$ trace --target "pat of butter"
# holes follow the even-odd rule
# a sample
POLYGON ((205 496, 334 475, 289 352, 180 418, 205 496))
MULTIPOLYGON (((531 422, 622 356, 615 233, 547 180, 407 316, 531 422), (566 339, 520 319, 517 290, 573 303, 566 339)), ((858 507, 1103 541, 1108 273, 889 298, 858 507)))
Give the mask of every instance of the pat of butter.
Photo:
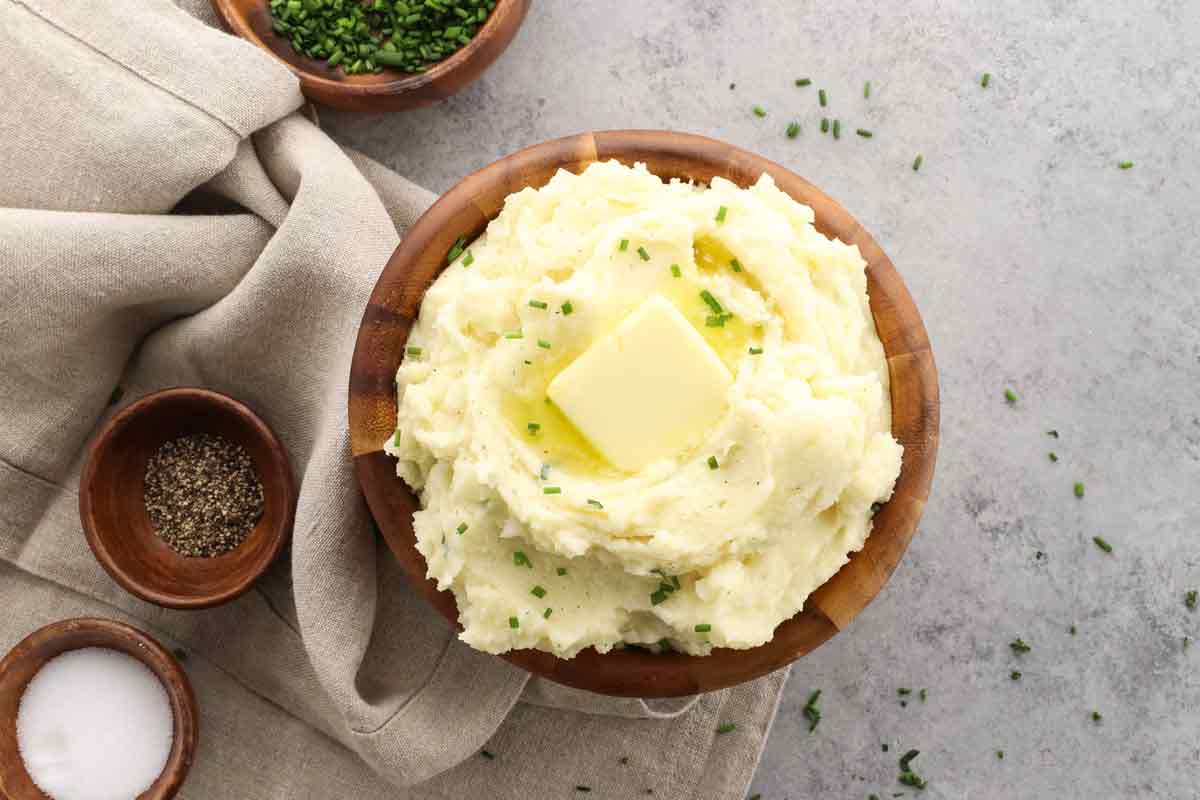
POLYGON ((723 362, 673 304, 657 294, 643 303, 611 333, 594 344, 553 379, 548 388, 549 397, 597 450, 619 469, 635 472, 656 459, 675 455, 698 443, 725 410, 727 391, 733 379, 723 362))

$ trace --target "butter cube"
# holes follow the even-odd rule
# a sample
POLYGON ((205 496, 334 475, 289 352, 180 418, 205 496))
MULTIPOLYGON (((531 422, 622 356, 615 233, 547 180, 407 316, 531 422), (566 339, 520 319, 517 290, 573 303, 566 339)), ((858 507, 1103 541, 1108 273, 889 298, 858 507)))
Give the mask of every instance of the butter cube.
POLYGON ((719 357, 672 303, 658 295, 648 299, 612 332, 595 343, 554 378, 548 388, 548 396, 600 453, 621 470, 635 472, 654 460, 676 455, 699 442, 725 411, 727 391, 734 379, 719 357))

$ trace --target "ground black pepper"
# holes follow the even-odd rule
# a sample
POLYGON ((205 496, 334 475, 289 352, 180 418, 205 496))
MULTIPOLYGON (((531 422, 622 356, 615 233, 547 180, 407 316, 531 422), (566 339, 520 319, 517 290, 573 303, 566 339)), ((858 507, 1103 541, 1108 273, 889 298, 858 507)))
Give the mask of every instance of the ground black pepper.
POLYGON ((159 537, 179 554, 190 557, 214 557, 229 551, 243 542, 263 513, 264 495, 262 486, 247 452, 241 445, 217 435, 195 434, 165 442, 150 459, 146 469, 144 499, 149 518, 159 537))

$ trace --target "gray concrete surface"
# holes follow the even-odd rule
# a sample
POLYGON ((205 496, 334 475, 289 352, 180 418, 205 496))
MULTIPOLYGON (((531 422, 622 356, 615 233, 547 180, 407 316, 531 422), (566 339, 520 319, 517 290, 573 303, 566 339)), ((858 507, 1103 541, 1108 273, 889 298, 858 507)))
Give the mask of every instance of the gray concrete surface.
POLYGON ((584 129, 634 126, 702 132, 753 149, 798 171, 839 199, 875 233, 906 279, 926 319, 942 377, 944 435, 934 493, 913 547, 883 594, 848 630, 796 666, 751 792, 767 800, 915 795, 896 781, 898 755, 915 747, 928 798, 1200 798, 1200 644, 1184 649, 1184 636, 1200 637, 1200 612, 1185 609, 1184 592, 1200 584, 1200 228, 1198 224, 1200 115, 1200 6, 1185 0, 1109 3, 1042 0, 984 5, 963 0, 841 3, 542 0, 510 49, 484 78, 449 103, 391 116, 322 115, 333 134, 436 191, 514 148, 584 129), (830 115, 875 132, 874 139, 820 136, 817 87, 830 91, 830 115), (808 694, 822 688, 824 720, 810 735, 800 712, 808 694), (897 687, 929 690, 901 708, 897 687), (795 141, 782 134, 793 117, 804 127, 795 141), (1033 648, 1016 656, 1007 644, 1018 636, 1033 648), (1091 544, 1093 534, 1112 542, 1111 556, 1091 544), (1005 386, 1020 395, 1014 407, 1005 404, 1005 386), (1086 497, 1073 497, 1073 481, 1086 483, 1086 497), (909 168, 917 152, 925 154, 919 174, 909 168), (803 90, 791 83, 804 75, 815 82, 803 90))

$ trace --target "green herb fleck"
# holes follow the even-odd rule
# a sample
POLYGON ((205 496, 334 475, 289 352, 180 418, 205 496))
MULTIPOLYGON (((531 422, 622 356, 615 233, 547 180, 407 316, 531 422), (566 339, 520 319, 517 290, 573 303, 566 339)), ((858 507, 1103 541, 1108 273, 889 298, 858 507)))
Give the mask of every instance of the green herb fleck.
POLYGON ((515 616, 509 616, 509 625, 511 629, 515 629, 519 628, 519 619, 515 616))
POLYGON ((1099 722, 1102 720, 1102 716, 1100 712, 1096 711, 1091 711, 1091 717, 1094 722, 1099 722))
POLYGON ((619 251, 627 251, 629 244, 629 240, 624 238, 619 241, 619 251))
POLYGON ((527 423, 527 429, 530 434, 536 434, 540 429, 540 424, 535 422, 527 423))
POLYGON ((670 267, 670 271, 675 278, 680 278, 682 273, 678 264, 672 264, 670 267))
POLYGON ((1020 680, 1023 674, 1019 671, 1013 670, 1010 675, 1011 680, 1016 681, 1020 680))
POLYGON ((997 750, 996 752, 996 756, 998 760, 1003 760, 1004 758, 1004 751, 1002 750, 997 750))
POLYGON ((730 262, 731 269, 735 272, 742 272, 743 268, 740 262, 737 258, 733 258, 730 262))
POLYGON ((980 80, 981 87, 986 88, 989 86, 991 78, 991 74, 986 72, 981 76, 981 82, 980 80))
POLYGON ((826 90, 822 88, 819 90, 818 95, 819 105, 822 107, 826 107, 828 103, 828 96, 826 90))
POLYGON ((911 694, 912 692, 911 688, 903 687, 897 688, 897 694, 901 696, 906 696, 911 694))
POLYGON ((760 105, 756 105, 752 107, 752 111, 754 115, 761 118, 766 116, 767 114, 766 110, 760 105))
POLYGON ((537 347, 544 349, 551 349, 551 343, 547 341, 542 339, 537 339, 537 347))
POLYGON ((523 551, 518 550, 513 552, 513 561, 516 566, 524 566, 532 569, 533 566, 531 561, 523 551))
POLYGON ((644 261, 650 261, 650 255, 644 246, 640 246, 637 248, 637 252, 640 258, 644 261))
POLYGON ((749 354, 753 355, 757 355, 762 354, 763 350, 762 348, 751 346, 748 350, 749 354))
POLYGON ((722 223, 725 221, 727 213, 727 208, 724 206, 720 206, 715 217, 715 221, 718 223, 722 223))
POLYGON ((917 154, 912 164, 912 170, 915 172, 919 170, 923 162, 923 154, 917 154))
POLYGON ((504 333, 504 338, 509 339, 523 339, 523 332, 519 330, 516 331, 512 331, 504 333))
POLYGON ((919 698, 922 702, 926 702, 927 698, 927 690, 923 687, 919 692, 919 698))
POLYGON ((489 760, 494 760, 496 756, 488 750, 481 750, 480 753, 483 757, 489 760))
POLYGON ((865 138, 873 138, 873 132, 866 129, 859 128, 855 130, 858 136, 865 138))
POLYGON ((904 771, 898 777, 898 781, 902 784, 919 789, 924 789, 927 785, 927 781, 912 771, 904 771))
POLYGON ((1113 552, 1113 547, 1102 537, 1097 535, 1093 537, 1093 541, 1096 546, 1103 551, 1110 554, 1113 552))
POLYGON ((464 522, 457 527, 456 531, 457 535, 461 535, 465 533, 468 529, 468 524, 464 522))
POLYGON ((799 122, 793 121, 787 125, 785 132, 787 137, 793 139, 797 137, 801 131, 801 126, 799 122))
POLYGON ((392 442, 392 446, 395 448, 399 447, 401 443, 401 431, 398 427, 394 433, 392 442))
POLYGON ((841 124, 839 119, 834 119, 832 127, 832 134, 835 139, 840 139, 841 124))
POLYGON ((724 309, 711 293, 709 290, 705 289, 700 292, 700 296, 713 312, 715 314, 720 315, 724 313, 724 309))
POLYGON ((1055 452, 1052 451, 1048 453, 1048 457, 1051 462, 1058 462, 1058 457, 1055 452))
POLYGON ((466 254, 461 263, 464 268, 470 267, 474 262, 474 258, 472 253, 468 250, 466 254))
POLYGON ((535 585, 531 590, 531 594, 539 599, 543 598, 548 593, 543 587, 539 585, 535 585))
POLYGON ((1046 435, 1053 438, 1058 439, 1060 438, 1060 433, 1055 429, 1046 431, 1046 435))
POLYGON ((563 567, 558 567, 556 570, 557 575, 564 576, 568 574, 567 568, 563 567))
POLYGON ((588 498, 586 502, 590 506, 595 508, 602 511, 604 507, 600 501, 593 499, 588 498))
POLYGON ((900 770, 906 772, 910 771, 910 765, 912 761, 919 756, 920 751, 915 749, 910 749, 901 756, 898 763, 900 770))
POLYGON ((447 253, 447 264, 451 263, 461 255, 466 244, 466 241, 464 237, 459 237, 447 253))
POLYGON ((719 462, 715 456, 710 455, 706 462, 711 470, 715 470, 719 468, 719 462))
POLYGON ((561 310, 564 316, 569 315, 573 312, 573 304, 569 301, 565 301, 561 306, 561 310))
POLYGON ((547 486, 543 488, 543 493, 547 495, 554 495, 561 494, 561 487, 555 486, 547 486))
POLYGON ((802 710, 805 717, 810 722, 809 733, 813 732, 821 720, 822 715, 818 703, 822 691, 819 689, 812 692, 802 710))
POLYGON ((871 94, 871 81, 865 81, 863 89, 863 95, 864 99, 869 99, 871 94))
POLYGON ((1085 493, 1085 486, 1083 482, 1075 482, 1073 488, 1074 494, 1076 498, 1083 498, 1085 493))
POLYGON ((1122 170, 1126 170, 1131 169, 1135 164, 1131 161, 1122 161, 1118 163, 1118 168, 1122 170))
POLYGON ((1185 593, 1184 598, 1185 605, 1188 610, 1194 610, 1197 608, 1198 600, 1200 597, 1200 592, 1197 590, 1190 590, 1185 593))
POLYGON ((547 607, 544 611, 543 616, 544 619, 548 619, 553 612, 552 608, 547 607))
POLYGON ((698 633, 705 633, 711 631, 711 625, 706 623, 696 624, 694 630, 698 633))
POLYGON ((1069 627, 1069 631, 1070 635, 1077 635, 1077 627, 1074 623, 1069 627))
POLYGON ((716 732, 719 734, 725 734, 736 730, 736 724, 732 723, 724 723, 717 726, 716 732))
POLYGON ((828 133, 830 128, 830 120, 827 118, 822 118, 820 125, 821 133, 828 133))
POLYGON ((406 351, 407 355, 415 357, 419 357, 423 352, 421 347, 414 346, 406 347, 406 351))
POLYGON ((1009 646, 1014 653, 1023 653, 1031 651, 1031 646, 1024 642, 1022 638, 1018 638, 1011 642, 1009 646))
POLYGON ((528 303, 530 307, 543 310, 547 308, 548 304, 543 301, 531 299, 528 303))
POLYGON ((657 605, 665 601, 668 596, 667 592, 660 588, 652 593, 650 594, 651 605, 657 605))
POLYGON ((1006 401, 1010 404, 1015 404, 1019 398, 1013 389, 1007 387, 1004 391, 1004 397, 1006 401))
POLYGON ((810 78, 799 78, 794 81, 795 86, 800 87, 805 87, 811 85, 812 81, 810 78))

